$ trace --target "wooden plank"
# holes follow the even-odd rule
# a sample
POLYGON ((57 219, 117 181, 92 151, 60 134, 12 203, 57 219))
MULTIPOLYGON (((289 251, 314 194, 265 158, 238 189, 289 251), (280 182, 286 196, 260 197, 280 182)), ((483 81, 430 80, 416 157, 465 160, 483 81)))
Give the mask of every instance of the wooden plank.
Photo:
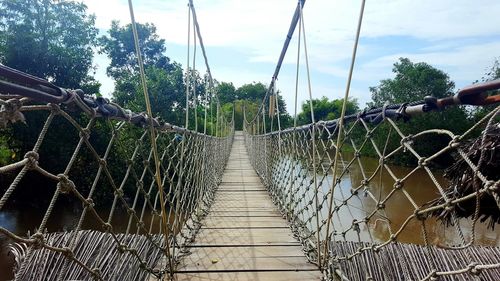
POLYGON ((252 228, 279 227, 288 228, 288 226, 285 221, 280 217, 248 217, 250 216, 242 217, 216 217, 210 216, 202 222, 203 227, 208 228, 245 228, 243 227, 252 228))
POLYGON ((176 280, 271 280, 275 281, 286 280, 298 281, 311 280, 320 280, 321 274, 315 265, 308 263, 302 251, 302 247, 271 200, 268 192, 262 184, 261 179, 251 167, 248 155, 243 145, 243 140, 241 132, 236 134, 231 153, 222 181, 215 196, 215 200, 211 207, 209 215, 205 218, 194 242, 187 247, 191 253, 182 259, 177 269, 176 280))
POLYGON ((206 229, 202 228, 198 234, 194 243, 194 245, 223 245, 227 246, 242 245, 289 245, 291 244, 298 245, 299 243, 293 236, 291 232, 288 228, 250 228, 228 229, 220 228, 222 229, 206 229))
MULTIPOLYGON (((269 270, 293 270, 297 271, 302 270, 314 270, 318 267, 308 262, 304 256, 281 256, 257 257, 253 256, 247 257, 236 256, 229 253, 229 255, 216 254, 208 255, 200 251, 200 255, 188 255, 179 266, 177 270, 179 272, 212 271, 235 271, 254 270, 258 271, 269 270)), ((199 248, 203 250, 208 248, 199 248)), ((216 248, 220 250, 224 248, 216 248)), ((268 247, 271 248, 278 248, 276 247, 268 247)))
POLYGON ((200 273, 190 273, 176 274, 176 280, 181 281, 239 281, 250 280, 257 281, 255 280, 264 281, 290 281, 321 280, 321 273, 318 271, 305 271, 293 272, 295 271, 287 272, 276 271, 266 272, 258 271, 256 272, 222 272, 200 273))
POLYGON ((288 246, 254 246, 250 247, 246 246, 238 247, 189 247, 190 255, 195 256, 200 256, 205 255, 209 257, 214 256, 217 258, 240 257, 244 258, 257 257, 303 257, 302 246, 290 245, 288 246))

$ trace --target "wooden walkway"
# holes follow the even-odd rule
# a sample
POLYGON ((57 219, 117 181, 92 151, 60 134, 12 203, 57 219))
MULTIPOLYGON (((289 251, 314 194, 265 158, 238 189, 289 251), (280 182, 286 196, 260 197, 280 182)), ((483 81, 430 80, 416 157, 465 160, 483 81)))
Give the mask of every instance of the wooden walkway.
POLYGON ((236 132, 231 154, 220 186, 209 214, 204 221, 201 229, 196 238, 195 242, 190 248, 191 254, 184 258, 179 266, 176 275, 177 280, 257 280, 290 281, 320 280, 321 274, 315 265, 308 263, 302 252, 301 245, 293 236, 286 222, 273 204, 266 190, 261 183, 259 178, 251 166, 244 144, 242 132, 236 132))

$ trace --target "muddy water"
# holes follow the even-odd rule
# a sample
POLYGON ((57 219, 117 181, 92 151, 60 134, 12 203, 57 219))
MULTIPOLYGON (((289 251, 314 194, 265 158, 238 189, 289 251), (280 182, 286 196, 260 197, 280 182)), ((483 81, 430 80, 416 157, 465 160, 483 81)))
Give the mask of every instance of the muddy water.
MULTIPOLYGON (((416 171, 406 179, 402 190, 395 192, 385 204, 385 209, 376 213, 368 224, 361 224, 359 234, 351 229, 353 220, 362 220, 376 209, 376 203, 379 198, 385 198, 393 189, 394 181, 387 170, 383 170, 369 184, 366 192, 360 191, 358 195, 350 198, 344 206, 340 208, 333 218, 333 225, 338 234, 334 238, 338 240, 383 242, 387 240, 391 234, 397 232, 415 209, 413 205, 419 206, 439 196, 438 190, 428 174, 422 170, 416 171), (345 236, 339 234, 345 231, 345 236)), ((28 231, 32 233, 41 221, 44 210, 23 207, 22 209, 15 209, 0 211, 0 226, 19 235, 25 235, 28 231)), ((335 202, 338 206, 351 195, 352 188, 359 186, 361 181, 365 176, 370 177, 375 171, 378 165, 377 159, 364 157, 360 166, 357 162, 349 167, 349 172, 342 177, 340 187, 335 190, 335 202)), ((64 207, 57 207, 48 222, 47 227, 49 232, 71 230, 76 226, 81 212, 81 208, 64 207)), ((440 222, 433 219, 427 219, 426 226, 429 242, 444 244, 460 244, 462 240, 456 227, 446 227, 440 222)), ((474 232, 471 226, 471 222, 467 220, 460 220, 460 228, 466 240, 470 239, 472 233, 475 232, 477 244, 500 246, 500 231, 489 230, 484 224, 479 223, 474 232)), ((423 244, 422 226, 420 222, 413 220, 406 225, 398 236, 398 242, 423 244)), ((11 258, 7 256, 6 246, 9 241, 0 235, 0 281, 11 278, 11 258)), ((124 232, 128 224, 128 215, 124 212, 119 212, 114 216, 112 224, 116 232, 124 232)), ((319 198, 323 197, 330 188, 332 180, 331 170, 323 180, 318 176, 318 182, 322 181, 319 198)), ((412 169, 400 166, 389 165, 390 170, 396 177, 401 178, 410 173, 412 169)), ((102 230, 101 225, 88 214, 82 229, 102 230)), ((432 173, 436 180, 444 187, 447 183, 441 172, 437 171, 432 173)), ((339 172, 343 171, 342 166, 347 165, 352 156, 345 152, 339 172)), ((103 218, 107 218, 110 209, 102 208, 98 211, 103 218)), ((314 193, 310 191, 306 195, 306 199, 298 207, 302 207, 304 202, 314 199, 314 193)), ((150 212, 146 211, 147 216, 143 219, 148 227, 151 220, 150 212)), ((301 216, 305 222, 311 214, 311 208, 301 216)), ((311 220, 307 225, 312 229, 316 229, 315 220, 311 220)), ((320 218, 326 220, 327 209, 323 208, 320 218)), ((135 223, 132 223, 132 232, 135 232, 135 223)), ((158 224, 154 223, 156 232, 158 224)), ((309 182, 311 176, 304 181, 309 182)), ((324 162, 325 167, 329 164, 324 162)))
MULTIPOLYGON (((336 230, 335 240, 360 241, 380 243, 388 240, 391 234, 397 233, 397 240, 405 243, 424 244, 424 233, 422 223, 414 219, 405 223, 414 212, 416 208, 440 196, 439 190, 436 184, 425 170, 420 169, 412 172, 413 168, 394 165, 388 165, 390 169, 384 169, 376 174, 365 189, 360 189, 357 196, 351 196, 353 188, 360 186, 363 179, 371 177, 375 173, 378 166, 378 159, 363 157, 361 163, 355 162, 348 168, 348 172, 341 179, 340 187, 335 189, 334 196, 334 203, 339 206, 346 202, 332 218, 332 227, 336 230), (394 180, 390 173, 397 178, 402 178, 411 173, 405 180, 402 190, 394 191, 394 180), (353 220, 362 221, 373 212, 375 213, 368 223, 361 223, 359 232, 352 230, 353 220), (377 211, 377 202, 386 198, 390 194, 392 195, 386 200, 384 209, 377 211)), ((425 222, 425 231, 429 244, 454 245, 463 244, 462 236, 468 242, 474 232, 476 244, 483 245, 500 246, 500 232, 497 227, 493 230, 487 228, 486 224, 478 222, 473 230, 471 220, 461 219, 458 226, 445 226, 442 222, 429 217, 425 222)), ((327 177, 317 176, 317 182, 321 184, 318 194, 320 201, 331 188, 332 178, 332 172, 328 171, 327 177)), ((445 187, 448 183, 441 171, 433 171, 432 176, 441 187, 445 187)), ((354 156, 344 152, 338 172, 341 173, 354 156)), ((305 202, 314 200, 314 193, 312 189, 306 195, 306 199, 298 206, 303 207, 305 202)), ((326 221, 328 212, 324 206, 320 215, 320 221, 326 221)), ((304 222, 312 215, 312 207, 301 216, 304 222)), ((310 229, 317 229, 316 220, 314 219, 307 223, 310 229)), ((329 162, 325 161, 323 165, 327 171, 329 162)), ((304 182, 308 182, 313 178, 310 174, 304 182)), ((326 232, 323 226, 321 234, 325 237, 326 232)))
MULTIPOLYGON (((12 209, 0 211, 0 227, 4 228, 18 235, 26 237, 28 232, 32 234, 39 225, 45 211, 37 208, 25 207, 21 210, 12 209)), ((73 230, 77 225, 81 215, 82 209, 74 206, 57 206, 48 220, 47 227, 47 232, 56 232, 73 230)), ((0 233, 0 281, 9 280, 13 278, 12 273, 13 259, 12 255, 8 253, 7 246, 11 241, 0 233)), ((129 222, 128 215, 125 211, 116 210, 112 220, 114 232, 125 233, 129 222)), ((92 214, 88 213, 82 225, 82 229, 102 230, 102 225, 98 222, 92 214)), ((110 208, 101 208, 97 210, 100 217, 107 221, 110 208)), ((150 211, 146 211, 143 220, 147 229, 151 222, 152 216, 150 211)), ((159 219, 156 218, 152 225, 152 232, 157 233, 159 229, 159 219)), ((137 229, 135 221, 131 222, 130 233, 136 233, 137 229)))

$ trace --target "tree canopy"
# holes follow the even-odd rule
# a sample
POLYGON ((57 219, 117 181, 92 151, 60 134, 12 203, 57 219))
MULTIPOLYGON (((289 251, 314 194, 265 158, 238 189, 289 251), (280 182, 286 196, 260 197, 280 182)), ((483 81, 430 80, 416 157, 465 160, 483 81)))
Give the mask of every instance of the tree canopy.
MULTIPOLYGON (((118 21, 113 21, 107 35, 105 35, 99 38, 100 52, 105 54, 110 58, 111 62, 107 69, 107 75, 115 79, 119 79, 126 75, 135 74, 139 68, 135 48, 131 23, 121 27, 118 21)), ((155 25, 150 23, 140 24, 142 23, 136 23, 141 53, 145 67, 154 67, 168 71, 172 70, 176 67, 170 63, 170 59, 164 54, 166 50, 165 44, 165 40, 160 38, 157 34, 157 30, 155 25)))
POLYGON ((424 62, 414 63, 407 58, 400 58, 398 62, 394 63, 393 72, 396 76, 392 79, 387 79, 381 80, 379 86, 369 87, 372 94, 373 106, 381 106, 386 102, 393 104, 422 100, 426 96, 432 96, 439 98, 453 95, 455 84, 445 72, 435 68, 424 62))
MULTIPOLYGON (((182 115, 185 96, 185 84, 183 70, 180 64, 171 61, 165 54, 165 40, 160 38, 154 25, 150 23, 137 23, 137 28, 142 56, 144 62, 146 78, 152 107, 153 114, 168 122, 178 125, 182 125, 182 115)), ((107 75, 115 79, 115 89, 113 93, 113 100, 124 107, 139 112, 145 111, 145 102, 143 97, 131 24, 120 26, 119 21, 113 21, 107 35, 99 37, 100 52, 105 54, 110 58, 111 62, 107 69, 107 75)), ((192 77, 201 80, 199 73, 193 73, 192 77)), ((204 83, 198 82, 196 87, 202 87, 204 83)))
POLYGON ((93 48, 97 43, 97 30, 95 26, 95 17, 88 14, 86 4, 69 1, 46 0, 2 0, 0 4, 0 63, 48 80, 60 86, 70 88, 81 88, 91 93, 98 93, 99 85, 89 73, 93 70, 93 48))
MULTIPOLYGON (((322 97, 321 99, 313 99, 312 102, 315 117, 315 121, 324 120, 332 120, 340 117, 343 103, 343 99, 336 99, 330 100, 326 97, 322 97)), ((302 105, 302 111, 298 115, 298 120, 299 124, 307 124, 312 123, 311 115, 311 111, 309 101, 305 101, 302 105)), ((356 99, 351 99, 347 101, 346 108, 346 115, 354 113, 359 110, 359 107, 356 99)))
MULTIPOLYGON (((400 58, 394 65, 393 72, 396 74, 394 78, 381 80, 378 86, 370 87, 372 95, 372 106, 381 106, 387 101, 392 104, 402 103, 421 100, 426 96, 432 96, 441 98, 454 95, 454 89, 455 85, 446 73, 424 62, 414 63, 407 58, 400 58)), ((462 133, 471 126, 471 118, 465 108, 457 106, 446 109, 446 113, 432 112, 427 113, 411 118, 409 122, 403 123, 397 123, 400 130, 407 134, 413 134, 413 133, 435 128, 446 129, 458 134, 462 133)), ((420 153, 425 156, 435 153, 438 148, 446 146, 450 139, 443 135, 433 135, 422 136, 415 145, 420 153)), ((374 137, 378 143, 383 143, 389 132, 388 126, 382 126, 374 137)), ((398 146, 401 139, 395 137, 388 142, 388 151, 398 146)), ((408 155, 402 155, 397 159, 402 163, 411 163, 416 158, 404 158, 408 155)), ((438 161, 451 161, 449 158, 443 157, 438 161)), ((374 151, 367 151, 368 155, 374 151)), ((366 149, 370 150, 369 145, 366 149)))

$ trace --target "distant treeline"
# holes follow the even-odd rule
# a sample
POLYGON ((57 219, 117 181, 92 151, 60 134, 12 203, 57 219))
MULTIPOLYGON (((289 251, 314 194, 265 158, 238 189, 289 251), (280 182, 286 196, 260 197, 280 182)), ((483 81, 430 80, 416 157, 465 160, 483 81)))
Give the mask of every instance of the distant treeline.
MULTIPOLYGON (((73 1, 47 0, 2 0, 0 4, 0 63, 48 80, 59 86, 74 89, 79 88, 89 95, 100 96, 100 84, 95 78, 94 50, 109 57, 110 63, 107 67, 107 75, 114 80, 115 86, 111 100, 125 108, 138 112, 145 110, 132 34, 131 25, 114 21, 105 35, 99 36, 95 23, 95 15, 89 14, 85 4, 73 1)), ((185 125, 186 73, 181 64, 171 60, 166 54, 165 40, 159 37, 155 26, 150 23, 137 24, 153 113, 163 120, 181 126, 185 125)), ((380 81, 379 85, 371 88, 372 101, 369 106, 382 106, 385 102, 398 103, 420 100, 429 95, 439 98, 455 94, 455 86, 447 74, 425 63, 414 63, 403 57, 393 65, 394 78, 380 81)), ((230 118, 234 109, 236 130, 242 129, 244 110, 247 114, 247 119, 252 119, 267 92, 267 85, 254 82, 236 88, 232 83, 215 81, 215 91, 221 103, 223 114, 230 118)), ((21 160, 33 146, 48 114, 34 112, 26 115, 26 123, 18 123, 0 128, 0 166, 21 160)), ((78 133, 69 123, 57 118, 39 152, 44 168, 57 174, 63 171, 65 161, 71 156, 78 133)), ((403 131, 417 131, 437 127, 452 130, 460 134, 488 110, 457 107, 448 110, 446 114, 432 113, 418 117, 400 125, 403 131)), ((208 84, 206 75, 194 70, 189 70, 196 97, 191 96, 190 111, 197 111, 198 124, 204 124, 204 107, 208 107, 207 133, 215 132, 215 111, 214 96, 205 97, 205 91, 208 84)), ((15 196, 29 195, 35 205, 50 198, 45 188, 54 188, 54 183, 34 174, 26 178, 28 189, 21 189, 15 196)), ((323 98, 313 100, 315 120, 331 120, 339 117, 343 100, 323 98)), ((94 126, 91 137, 95 146, 103 150, 111 134, 110 126, 103 121, 94 126)), ((282 129, 294 124, 282 97, 278 93, 278 102, 282 129)), ((93 184, 86 165, 88 155, 84 154, 77 161, 79 177, 88 178, 83 184, 87 188, 93 184)), ((311 122, 309 102, 305 102, 297 119, 299 125, 311 122)), ((499 64, 497 60, 487 74, 479 80, 484 81, 500 77, 499 64)), ((354 113, 361 109, 356 99, 347 102, 347 114, 354 113)), ((7 175, 0 175, 0 191, 4 191, 12 179, 7 175)), ((109 164, 114 170, 113 161, 123 158, 129 152, 116 150, 109 164)), ((80 113, 70 113, 81 124, 85 124, 87 117, 80 113)), ((194 129, 195 114, 190 114, 189 128, 194 129)), ((434 142, 445 141, 438 139, 429 139, 425 145, 432 147, 434 142)), ((113 193, 98 192, 97 197, 109 197, 113 193)), ((267 122, 268 129, 277 128, 277 123, 267 122)), ((374 155, 374 151, 367 146, 365 153, 374 155)), ((197 129, 201 132, 204 128, 200 125, 197 129)), ((131 137, 139 133, 131 131, 131 137)), ((389 128, 381 128, 381 133, 389 128)))

